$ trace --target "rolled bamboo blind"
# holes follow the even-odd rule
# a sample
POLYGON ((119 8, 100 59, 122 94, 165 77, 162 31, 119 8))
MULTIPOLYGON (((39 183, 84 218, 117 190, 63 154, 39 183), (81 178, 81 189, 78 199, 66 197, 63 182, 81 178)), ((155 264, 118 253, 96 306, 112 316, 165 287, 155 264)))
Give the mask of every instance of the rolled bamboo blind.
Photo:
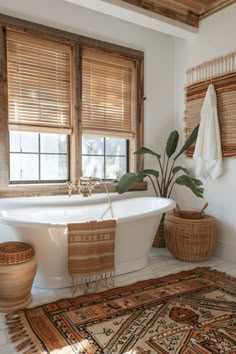
POLYGON ((71 133, 71 46, 39 38, 10 30, 7 30, 8 93, 9 119, 9 126, 11 130, 42 131, 48 131, 58 133, 71 133))
MULTIPOLYGON (((236 52, 229 54, 204 63, 187 71, 188 80, 188 84, 186 88, 185 130, 186 136, 188 136, 193 129, 200 121, 200 114, 206 92, 209 85, 211 82, 215 87, 217 98, 217 106, 221 138, 222 148, 222 157, 231 157, 236 156, 236 122, 235 118, 236 114, 236 52)), ((187 151, 188 156, 192 158, 195 146, 191 146, 187 151)))
POLYGON ((131 139, 135 137, 136 123, 135 106, 136 100, 135 87, 136 83, 135 78, 135 61, 123 58, 107 53, 92 49, 84 48, 82 54, 82 130, 83 134, 100 135, 114 137, 121 137, 127 139, 131 139))

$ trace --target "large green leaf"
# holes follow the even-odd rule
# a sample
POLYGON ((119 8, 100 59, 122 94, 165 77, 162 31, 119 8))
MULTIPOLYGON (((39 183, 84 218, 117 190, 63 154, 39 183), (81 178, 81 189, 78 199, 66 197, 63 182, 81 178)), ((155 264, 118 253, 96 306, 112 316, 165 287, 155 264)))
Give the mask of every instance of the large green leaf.
POLYGON ((133 153, 139 155, 147 154, 150 154, 156 156, 159 160, 161 157, 162 156, 157 153, 143 146, 141 147, 133 153))
POLYGON ((171 133, 167 141, 166 148, 166 153, 168 157, 171 157, 173 155, 176 150, 178 144, 179 138, 179 134, 176 130, 172 132, 171 133))
POLYGON ((196 184, 198 186, 202 185, 202 182, 200 180, 193 177, 191 177, 192 180, 194 184, 196 184))
POLYGON ((150 175, 152 175, 157 178, 159 177, 159 171, 158 171, 151 169, 146 169, 139 172, 141 173, 138 173, 143 175, 143 177, 150 175))
POLYGON ((118 192, 121 194, 127 192, 136 182, 141 180, 143 177, 143 175, 138 173, 125 173, 127 174, 123 175, 118 183, 117 189, 118 187, 118 192))
POLYGON ((192 132, 183 146, 179 152, 174 158, 175 161, 184 151, 185 151, 196 141, 198 133, 199 127, 199 125, 197 125, 193 130, 192 132))
POLYGON ((197 197, 203 198, 203 193, 204 189, 199 186, 203 184, 202 183, 201 181, 186 175, 182 175, 176 179, 175 182, 176 183, 180 185, 183 185, 190 189, 197 197))
POLYGON ((172 171, 173 175, 174 175, 180 171, 182 171, 186 173, 188 176, 189 174, 189 173, 188 169, 185 168, 181 166, 178 166, 174 167, 172 171))

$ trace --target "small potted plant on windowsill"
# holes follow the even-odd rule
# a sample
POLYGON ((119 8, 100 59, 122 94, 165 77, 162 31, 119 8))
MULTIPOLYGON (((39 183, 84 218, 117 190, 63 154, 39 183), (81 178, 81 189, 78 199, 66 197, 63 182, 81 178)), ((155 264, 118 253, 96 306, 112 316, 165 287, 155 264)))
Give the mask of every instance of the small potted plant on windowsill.
MULTIPOLYGON (((203 192, 202 183, 200 180, 190 176, 188 169, 185 168, 176 164, 177 159, 195 142, 198 134, 199 125, 194 128, 194 129, 183 146, 175 156, 172 156, 175 154, 179 140, 179 134, 176 130, 171 133, 168 138, 163 156, 143 146, 138 149, 134 154, 141 155, 149 154, 153 156, 157 159, 157 163, 159 168, 158 170, 152 169, 145 169, 135 173, 127 173, 123 175, 118 183, 118 192, 121 193, 127 192, 133 185, 134 183, 148 177, 152 184, 156 196, 169 198, 175 184, 183 185, 190 189, 197 197, 203 198, 203 192)), ((163 215, 153 245, 157 247, 165 247, 164 232, 164 213, 163 215)))

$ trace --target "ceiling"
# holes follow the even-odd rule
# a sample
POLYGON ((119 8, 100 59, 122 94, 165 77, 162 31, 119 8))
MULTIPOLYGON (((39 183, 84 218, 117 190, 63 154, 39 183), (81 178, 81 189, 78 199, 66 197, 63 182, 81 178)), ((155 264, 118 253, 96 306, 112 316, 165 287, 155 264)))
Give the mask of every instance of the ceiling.
POLYGON ((123 2, 131 4, 136 6, 142 9, 147 10, 155 14, 158 14, 163 16, 186 24, 194 27, 198 28, 200 20, 236 2, 233 0, 122 0, 123 2))
POLYGON ((63 0, 71 3, 126 21, 156 31, 180 38, 191 40, 197 37, 199 30, 199 24, 202 19, 230 5, 235 4, 236 7, 236 0, 63 0))

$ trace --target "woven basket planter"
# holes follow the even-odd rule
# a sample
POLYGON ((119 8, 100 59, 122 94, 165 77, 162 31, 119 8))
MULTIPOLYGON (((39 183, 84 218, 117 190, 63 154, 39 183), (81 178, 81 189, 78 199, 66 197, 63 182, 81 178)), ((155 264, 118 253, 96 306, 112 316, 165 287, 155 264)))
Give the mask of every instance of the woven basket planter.
POLYGON ((194 262, 198 262, 207 260, 212 254, 215 248, 216 244, 216 236, 217 222, 215 218, 211 216, 207 215, 200 219, 186 219, 174 216, 173 214, 167 214, 165 217, 164 228, 166 244, 170 252, 178 259, 185 261, 194 262))

